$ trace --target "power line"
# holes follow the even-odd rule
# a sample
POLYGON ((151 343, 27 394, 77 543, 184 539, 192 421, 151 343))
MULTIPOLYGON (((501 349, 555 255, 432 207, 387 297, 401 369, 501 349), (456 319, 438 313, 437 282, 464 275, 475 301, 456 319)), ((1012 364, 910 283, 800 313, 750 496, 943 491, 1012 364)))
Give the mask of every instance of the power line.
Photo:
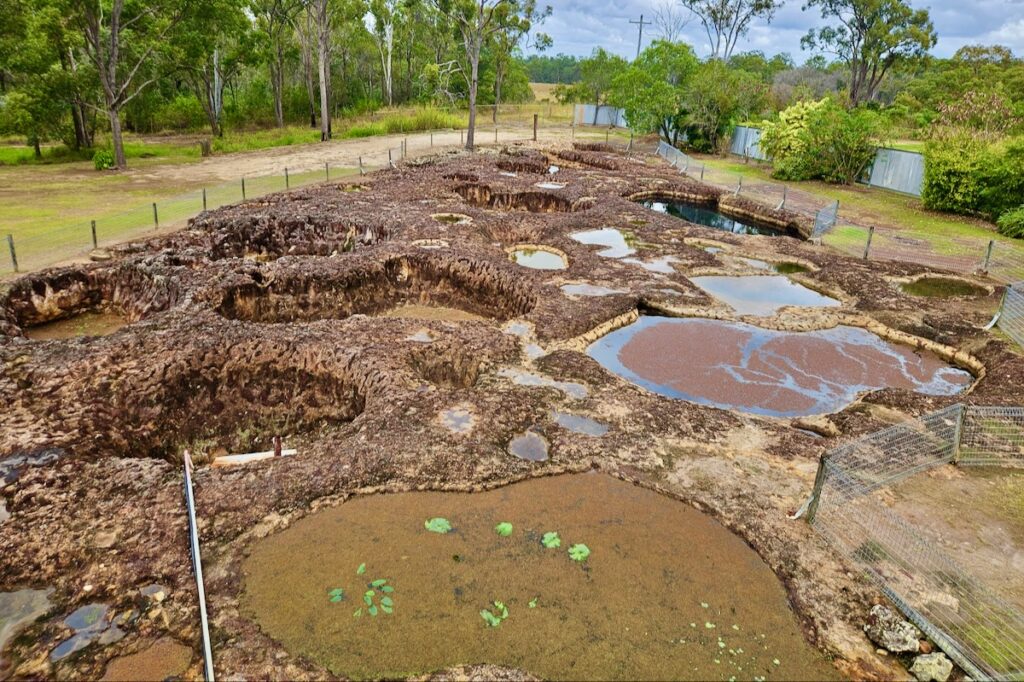
POLYGON ((639 35, 638 34, 637 54, 637 58, 639 58, 641 49, 642 41, 642 35, 644 26, 647 25, 647 26, 652 25, 652 22, 646 21, 645 23, 643 15, 641 13, 639 21, 630 20, 629 23, 638 25, 639 35))

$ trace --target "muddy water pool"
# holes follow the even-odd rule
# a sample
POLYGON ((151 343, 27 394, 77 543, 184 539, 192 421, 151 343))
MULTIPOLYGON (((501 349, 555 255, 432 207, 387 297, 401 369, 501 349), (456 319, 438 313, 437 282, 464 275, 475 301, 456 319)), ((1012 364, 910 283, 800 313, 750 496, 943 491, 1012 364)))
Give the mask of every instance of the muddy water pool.
POLYGON ((835 307, 840 305, 839 301, 792 281, 788 277, 780 275, 769 275, 765 276, 712 276, 692 277, 691 281, 712 296, 728 305, 739 315, 768 316, 787 306, 816 307, 835 307))
POLYGON ((855 400, 861 392, 889 387, 908 389, 930 395, 955 395, 969 386, 973 380, 969 373, 948 365, 937 356, 887 342, 865 330, 849 326, 804 333, 771 331, 750 325, 713 320, 643 316, 636 322, 600 338, 588 348, 588 354, 611 372, 658 394, 711 406, 774 417, 796 417, 836 412, 855 400))
POLYGON ((110 335, 128 324, 128 319, 122 314, 112 311, 91 311, 30 327, 24 330, 24 334, 28 338, 36 340, 53 340, 68 339, 80 337, 93 337, 110 335))
POLYGON ((835 679, 835 672, 803 638, 779 580, 743 541, 692 507, 601 474, 591 473, 532 480, 485 493, 410 493, 362 497, 312 515, 254 545, 244 565, 245 604, 262 629, 296 655, 307 656, 335 674, 362 679, 423 673, 452 665, 487 662, 522 669, 548 679, 835 679))

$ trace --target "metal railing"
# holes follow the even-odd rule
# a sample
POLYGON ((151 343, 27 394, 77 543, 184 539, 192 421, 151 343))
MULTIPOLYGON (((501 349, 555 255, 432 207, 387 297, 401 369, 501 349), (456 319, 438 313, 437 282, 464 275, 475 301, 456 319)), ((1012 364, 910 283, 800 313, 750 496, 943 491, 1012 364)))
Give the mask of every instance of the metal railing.
POLYGON ((923 529, 902 518, 884 503, 882 492, 911 477, 944 465, 1024 466, 1024 408, 956 406, 893 427, 832 450, 822 458, 808 510, 808 521, 853 563, 863 570, 904 613, 973 678, 1020 679, 1024 674, 1024 613, 981 578, 957 563, 923 529))

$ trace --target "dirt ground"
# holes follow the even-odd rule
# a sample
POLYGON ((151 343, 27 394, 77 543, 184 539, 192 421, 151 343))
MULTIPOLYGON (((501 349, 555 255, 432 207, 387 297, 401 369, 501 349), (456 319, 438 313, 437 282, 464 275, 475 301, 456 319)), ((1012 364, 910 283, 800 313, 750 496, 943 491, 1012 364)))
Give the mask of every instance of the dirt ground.
POLYGON ((1004 468, 956 467, 951 464, 905 480, 884 493, 883 498, 891 509, 910 522, 954 561, 987 586, 1019 608, 1024 609, 1024 475, 1004 468))
MULTIPOLYGON (((750 546, 782 582, 804 638, 831 659, 842 676, 861 679, 906 675, 893 658, 880 656, 861 630, 878 594, 803 522, 788 517, 809 495, 820 455, 838 442, 965 399, 988 405, 1022 404, 1024 359, 1009 343, 983 330, 1002 292, 993 285, 973 300, 914 298, 898 285, 930 270, 920 266, 849 259, 798 238, 733 235, 649 211, 635 202, 655 198, 713 202, 736 218, 756 217, 792 234, 807 233, 806 220, 684 178, 656 158, 560 143, 421 157, 363 178, 304 188, 201 214, 183 232, 116 249, 113 261, 51 270, 4 284, 0 300, 0 462, 17 462, 0 494, 8 513, 0 537, 0 593, 27 588, 49 591, 50 610, 6 645, 0 677, 99 677, 115 661, 170 638, 194 651, 186 678, 202 676, 197 597, 190 566, 180 461, 186 448, 197 458, 196 493, 217 676, 286 679, 330 678, 331 672, 264 633, 244 604, 243 562, 260 540, 356 495, 422 490, 478 492, 533 477, 596 470, 648 488, 712 516, 750 546), (775 330, 804 331, 852 325, 941 357, 977 379, 966 395, 930 396, 894 388, 868 392, 837 413, 810 419, 761 418, 656 395, 611 374, 584 352, 594 339, 650 313, 751 322, 775 330), (740 316, 693 285, 688 276, 758 273, 743 257, 807 267, 792 279, 842 303, 829 309, 786 308, 754 321, 740 316), (25 330, 77 312, 115 309, 131 323, 107 336, 41 341, 26 338, 25 330), (64 619, 91 603, 109 605, 110 627, 81 650, 55 662, 50 653, 72 634, 64 619), (630 231, 637 251, 635 263, 608 258, 569 235, 608 226, 630 231), (219 454, 269 449, 276 434, 298 455, 235 467, 206 467, 219 454), (510 262, 507 249, 539 246, 565 256, 565 270, 531 270, 510 262), (554 412, 572 412, 610 427, 603 437, 582 439, 551 419, 554 412), (384 315, 409 305, 452 308, 484 319, 459 321, 384 315), (530 462, 508 454, 509 443, 529 430, 548 444, 547 458, 530 462), (566 285, 589 285, 609 295, 568 295, 566 285), (553 163, 563 189, 541 190, 553 163), (643 266, 671 255, 670 270, 643 266)), ((470 674, 524 677, 530 670, 472 669, 470 674)))

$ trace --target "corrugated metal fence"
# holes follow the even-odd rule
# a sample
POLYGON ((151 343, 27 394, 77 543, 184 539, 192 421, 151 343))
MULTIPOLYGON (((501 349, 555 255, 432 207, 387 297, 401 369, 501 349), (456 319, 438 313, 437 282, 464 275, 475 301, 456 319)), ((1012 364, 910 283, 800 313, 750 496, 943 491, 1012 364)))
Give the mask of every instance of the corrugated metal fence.
POLYGON ((743 126, 737 126, 734 132, 731 143, 730 152, 733 154, 764 161, 769 159, 759 147, 759 143, 762 132, 760 129, 743 126))
POLYGON ((624 110, 606 105, 576 104, 574 110, 574 125, 591 125, 624 128, 628 128, 624 110))

